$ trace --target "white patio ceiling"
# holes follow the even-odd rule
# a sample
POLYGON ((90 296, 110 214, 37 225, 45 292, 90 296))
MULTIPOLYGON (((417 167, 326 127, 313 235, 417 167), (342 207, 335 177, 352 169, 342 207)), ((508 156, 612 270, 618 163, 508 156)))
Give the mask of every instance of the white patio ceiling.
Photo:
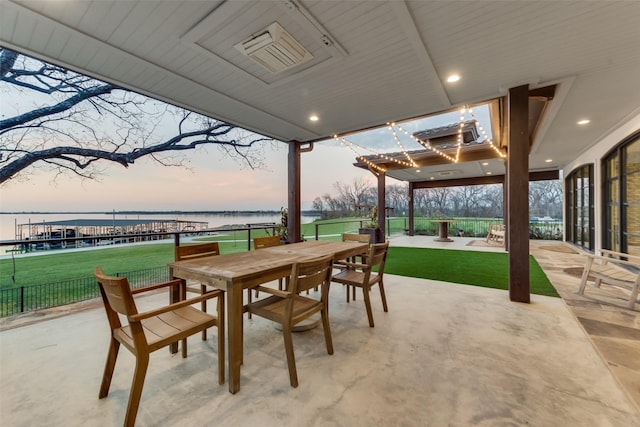
POLYGON ((640 111, 640 1, 581 1, 349 1, 287 0, 233 1, 3 0, 0 4, 0 39, 3 45, 140 92, 285 141, 292 140, 307 141, 441 111, 506 95, 508 88, 527 83, 533 88, 557 84, 558 89, 534 142, 530 158, 531 170, 561 167, 640 111), (269 73, 233 47, 261 30, 277 21, 315 57, 309 62, 278 74, 269 73), (454 85, 445 82, 451 72, 459 72, 463 79, 454 85), (575 123, 584 116, 592 120, 587 127, 575 123), (318 114, 319 121, 309 121, 309 115, 318 114))

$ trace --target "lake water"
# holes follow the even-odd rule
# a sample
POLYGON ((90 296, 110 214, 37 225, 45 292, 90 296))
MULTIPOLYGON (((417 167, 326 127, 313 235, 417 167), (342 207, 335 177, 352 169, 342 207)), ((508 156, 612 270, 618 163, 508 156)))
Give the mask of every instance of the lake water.
MULTIPOLYGON (((160 214, 148 213, 120 215, 115 213, 115 219, 133 219, 176 220, 208 222, 208 227, 216 227, 226 225, 243 225, 259 223, 280 223, 281 217, 280 213, 251 213, 242 212, 229 214, 209 213, 184 213, 160 214)), ((108 213, 65 213, 9 214, 1 213, 0 218, 0 240, 15 240, 16 224, 32 224, 52 221, 80 219, 114 219, 114 214, 108 213)), ((301 223, 312 223, 317 217, 313 216, 301 216, 301 223)))

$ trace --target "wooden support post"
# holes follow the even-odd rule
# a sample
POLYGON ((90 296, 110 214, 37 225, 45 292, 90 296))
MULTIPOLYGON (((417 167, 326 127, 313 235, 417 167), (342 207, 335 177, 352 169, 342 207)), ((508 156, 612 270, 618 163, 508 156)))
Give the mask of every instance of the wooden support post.
POLYGON ((528 127, 528 101, 529 93, 528 84, 509 89, 508 102, 508 124, 509 130, 507 172, 507 187, 508 217, 507 242, 509 250, 509 296, 511 301, 530 303, 529 264, 529 248, 528 171, 529 140, 528 127))
POLYGON ((301 188, 300 184, 301 180, 301 161, 300 156, 301 150, 299 141, 289 141, 288 166, 288 222, 287 226, 288 230, 288 241, 292 243, 301 241, 301 200, 300 196, 301 188))
POLYGON ((302 241, 301 234, 301 153, 313 151, 313 143, 309 143, 303 147, 301 143, 297 141, 289 141, 288 166, 288 222, 287 227, 289 244, 302 241))
POLYGON ((409 236, 414 236, 414 193, 415 191, 414 184, 411 180, 409 183, 409 191, 408 214, 408 225, 409 233, 408 231, 409 236))
MULTIPOLYGON (((505 174, 505 180, 502 184, 503 204, 503 209, 502 207, 505 230, 508 230, 509 224, 509 215, 508 208, 509 204, 507 190, 508 185, 507 182, 507 177, 505 174)), ((505 232, 504 247, 505 251, 509 251, 509 242, 505 232)), ((505 170, 507 170, 507 162, 505 159, 505 170)))
POLYGON ((386 228, 385 220, 386 208, 386 187, 385 189, 386 181, 386 175, 384 171, 379 171, 377 174, 378 200, 377 202, 378 208, 378 223, 381 230, 381 235, 384 242, 384 236, 386 236, 385 230, 386 228))

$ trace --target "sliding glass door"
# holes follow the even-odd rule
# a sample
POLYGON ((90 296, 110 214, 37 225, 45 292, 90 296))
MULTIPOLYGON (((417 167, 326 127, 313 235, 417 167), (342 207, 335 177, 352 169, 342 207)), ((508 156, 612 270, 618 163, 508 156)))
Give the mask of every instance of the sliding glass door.
POLYGON ((565 182, 566 200, 566 240, 583 247, 589 250, 593 250, 594 232, 594 200, 593 177, 593 165, 589 164, 581 167, 573 171, 567 178, 565 182))

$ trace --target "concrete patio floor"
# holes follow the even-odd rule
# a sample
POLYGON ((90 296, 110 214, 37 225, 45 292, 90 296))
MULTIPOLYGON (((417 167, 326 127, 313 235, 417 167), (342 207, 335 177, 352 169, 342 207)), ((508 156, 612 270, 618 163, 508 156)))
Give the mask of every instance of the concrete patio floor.
MULTIPOLYGON (((395 276, 384 275, 390 312, 383 313, 377 291, 373 295, 375 328, 368 328, 362 297, 346 304, 343 287, 332 284, 330 307, 335 354, 328 356, 320 328, 293 336, 300 387, 290 388, 281 333, 263 318, 245 319, 245 353, 240 392, 233 396, 216 381, 215 329, 205 343, 196 335, 189 340, 189 357, 172 356, 164 349, 152 354, 137 420, 139 426, 183 425, 188 426, 360 426, 383 425, 426 426, 640 426, 639 395, 640 327, 636 311, 624 308, 624 300, 590 287, 583 298, 575 294, 579 279, 564 272, 563 268, 581 266, 581 255, 568 253, 570 246, 557 242, 531 242, 532 251, 563 299, 533 295, 531 304, 511 303, 505 291, 395 276)), ((108 398, 97 399, 108 342, 108 326, 101 304, 95 301, 68 308, 3 320, 0 335, 0 425, 117 426, 123 423, 135 358, 122 348, 108 398)), ((435 244, 432 237, 391 237, 392 246, 414 246, 503 251, 499 248, 466 246, 473 239, 455 238, 453 243, 435 244)), ((166 295, 156 295, 139 300, 142 308, 166 301, 166 295)))

